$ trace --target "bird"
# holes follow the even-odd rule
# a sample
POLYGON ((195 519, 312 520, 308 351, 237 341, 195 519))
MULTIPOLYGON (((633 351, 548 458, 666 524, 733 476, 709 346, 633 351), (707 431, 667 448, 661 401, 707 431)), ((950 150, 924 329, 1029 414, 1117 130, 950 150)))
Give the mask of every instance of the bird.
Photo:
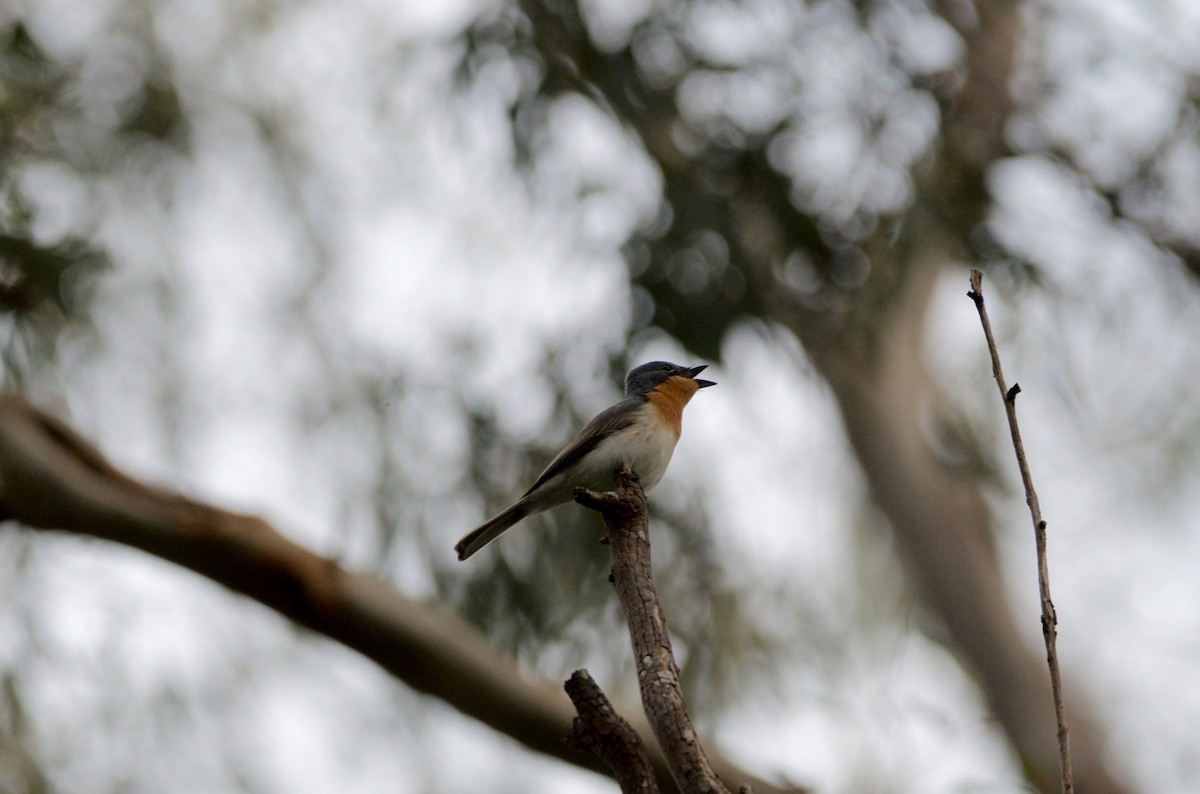
POLYGON ((617 471, 626 463, 638 477, 647 492, 663 478, 680 435, 683 408, 698 391, 717 384, 697 377, 708 365, 686 367, 663 361, 653 361, 633 368, 625 378, 625 398, 596 415, 583 429, 550 463, 524 495, 513 504, 461 538, 454 548, 460 561, 467 559, 522 519, 573 500, 575 487, 581 486, 596 490, 610 490, 614 485, 617 471))

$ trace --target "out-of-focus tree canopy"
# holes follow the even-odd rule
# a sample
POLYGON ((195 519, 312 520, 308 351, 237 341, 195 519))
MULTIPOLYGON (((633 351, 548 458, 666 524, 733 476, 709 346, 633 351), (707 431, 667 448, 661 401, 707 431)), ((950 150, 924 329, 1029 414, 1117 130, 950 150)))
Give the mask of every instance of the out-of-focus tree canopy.
MULTIPOLYGON (((651 358, 714 362, 720 386, 694 401, 671 473, 651 498, 662 591, 690 696, 705 728, 766 775, 777 770, 821 789, 898 791, 1057 786, 1054 726, 1038 636, 1030 547, 966 290, 966 265, 984 267, 1030 424, 1027 433, 1048 516, 1080 791, 1176 790, 1188 776, 1188 730, 1200 706, 1151 682, 1182 675, 1195 591, 1170 572, 1199 540, 1187 526, 1200 416, 1190 400, 1200 255, 1199 15, 1187 0, 1146 5, 1080 0, 1047 8, 998 0, 570 3, 194 3, 115 0, 81 9, 59 0, 0 10, 0 307, 6 383, 59 407, 118 461, 204 497, 263 512, 319 552, 388 578, 401 591, 453 605, 533 675, 560 679, 583 664, 617 697, 636 691, 594 517, 571 505, 528 522, 465 565, 448 551, 459 534, 518 495, 579 425, 615 399, 624 369, 651 358), (1131 717, 1137 702, 1155 703, 1152 717, 1131 717)), ((460 720, 185 575, 120 551, 5 529, 0 535, 0 621, 15 643, 1 654, 0 743, 32 790, 318 790, 479 788, 556 791, 605 785, 509 752, 504 739, 470 734, 460 720), (480 773, 462 767, 462 746, 478 754, 480 773)))

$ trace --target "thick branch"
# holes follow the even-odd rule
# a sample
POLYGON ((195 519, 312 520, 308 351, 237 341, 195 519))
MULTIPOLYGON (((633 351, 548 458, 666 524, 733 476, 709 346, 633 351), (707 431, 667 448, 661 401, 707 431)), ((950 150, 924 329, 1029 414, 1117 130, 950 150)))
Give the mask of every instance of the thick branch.
MULTIPOLYGON (((561 739, 570 730, 574 711, 557 684, 523 678, 510 658, 498 654, 478 630, 445 608, 409 599, 374 578, 348 571, 287 539, 262 519, 232 513, 144 485, 117 470, 66 425, 38 410, 18 395, 0 395, 0 516, 37 528, 58 529, 126 544, 187 568, 259 602, 298 623, 358 651, 418 691, 433 696, 535 750, 596 771, 606 771, 595 757, 568 747, 561 739)), ((650 757, 660 780, 669 780, 663 753, 652 747, 650 757)), ((721 773, 740 778, 748 775, 718 758, 721 773)), ((770 792, 786 790, 756 779, 755 790, 770 792)), ((645 721, 635 721, 638 731, 650 735, 645 721)))
POLYGON ((640 483, 627 466, 619 474, 616 492, 598 493, 582 488, 576 488, 576 502, 602 513, 613 561, 612 578, 628 622, 644 709, 676 782, 685 794, 729 794, 711 767, 687 713, 664 616, 652 580, 646 497, 640 483))
POLYGON ((613 772, 624 794, 658 794, 658 789, 645 747, 638 733, 618 714, 600 688, 586 670, 577 670, 564 686, 579 715, 574 721, 568 740, 599 757, 613 772))
POLYGON ((1005 383, 998 350, 987 313, 982 292, 982 271, 972 269, 970 277, 971 290, 968 294, 976 305, 989 349, 995 378, 1005 407, 1015 452, 1034 528, 1041 608, 1041 621, 1051 682, 1060 754, 1061 784, 1063 794, 1070 794, 1074 790, 1068 726, 1059 665, 1056 648, 1057 616, 1050 594, 1048 564, 1046 546, 1046 523, 1043 519, 1024 449, 1016 414, 1016 397, 1021 388, 1015 383, 1010 390, 1005 383))

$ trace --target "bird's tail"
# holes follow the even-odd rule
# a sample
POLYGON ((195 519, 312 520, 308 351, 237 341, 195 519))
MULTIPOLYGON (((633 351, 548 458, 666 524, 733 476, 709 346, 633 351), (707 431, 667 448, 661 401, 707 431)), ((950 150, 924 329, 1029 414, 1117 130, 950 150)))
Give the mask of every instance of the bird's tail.
POLYGON ((527 507, 523 502, 518 502, 512 506, 462 537, 454 547, 460 561, 464 560, 471 556, 529 514, 527 507))

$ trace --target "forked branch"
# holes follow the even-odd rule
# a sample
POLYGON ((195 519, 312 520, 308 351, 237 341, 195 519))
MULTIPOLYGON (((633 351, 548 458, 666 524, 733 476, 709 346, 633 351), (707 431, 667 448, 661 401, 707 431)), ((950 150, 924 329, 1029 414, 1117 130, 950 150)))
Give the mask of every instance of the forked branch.
POLYGON ((711 767, 688 716, 680 685, 678 668, 674 658, 663 612, 652 579, 646 495, 635 474, 626 467, 622 467, 615 492, 598 493, 584 488, 575 489, 576 502, 602 513, 611 552, 613 583, 626 615, 633 648, 644 710, 677 785, 684 794, 729 794, 726 788, 711 767))

